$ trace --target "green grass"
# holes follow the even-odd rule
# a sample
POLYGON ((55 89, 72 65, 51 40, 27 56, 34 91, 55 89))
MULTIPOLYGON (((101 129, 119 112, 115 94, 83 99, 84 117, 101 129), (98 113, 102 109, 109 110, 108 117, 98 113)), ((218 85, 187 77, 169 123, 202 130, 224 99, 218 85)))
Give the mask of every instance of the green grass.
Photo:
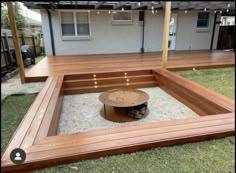
POLYGON ((5 99, 1 105, 1 136, 2 134, 1 143, 1 154, 10 140, 15 131, 19 125, 22 119, 26 113, 28 109, 32 103, 36 96, 35 94, 29 94, 31 95, 13 96, 9 96, 5 99))
POLYGON ((235 77, 235 68, 222 68, 220 69, 204 69, 193 71, 181 71, 175 72, 178 74, 185 77, 202 85, 230 98, 234 99, 235 97, 235 89, 234 85, 235 81, 234 75, 235 77))
MULTIPOLYGON (((116 156, 104 157, 98 159, 82 161, 74 163, 52 167, 37 171, 33 171, 36 173, 72 173, 76 172, 83 173, 160 173, 225 173, 234 172, 234 151, 235 137, 231 136, 221 139, 213 140, 195 143, 181 145, 170 147, 166 147, 129 154, 120 155, 116 156)), ((179 71, 177 73, 231 98, 234 98, 234 68, 224 68, 220 69, 214 69, 191 71, 179 71)), ((29 96, 10 96, 2 105, 2 123, 5 127, 5 131, 2 131, 2 144, 7 143, 19 123, 19 122, 33 100, 33 95, 29 96)))

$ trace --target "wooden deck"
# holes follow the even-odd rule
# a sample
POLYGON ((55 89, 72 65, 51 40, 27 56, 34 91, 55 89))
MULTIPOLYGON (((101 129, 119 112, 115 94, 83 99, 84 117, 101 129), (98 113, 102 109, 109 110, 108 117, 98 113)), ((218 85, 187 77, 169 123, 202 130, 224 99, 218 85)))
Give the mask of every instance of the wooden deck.
POLYGON ((211 139, 220 138, 235 134, 234 100, 226 97, 196 83, 167 70, 161 69, 131 71, 127 73, 130 80, 130 85, 128 86, 121 79, 126 79, 123 72, 98 73, 96 76, 99 83, 98 88, 94 88, 92 81, 94 82, 93 73, 77 75, 53 76, 48 77, 44 86, 25 116, 4 152, 1 159, 1 164, 2 172, 26 172, 51 166, 60 164, 64 164, 77 161, 84 159, 90 159, 110 155, 126 153, 153 148, 206 140, 211 139), (199 117, 194 117, 182 119, 150 123, 146 123, 138 125, 114 128, 62 135, 57 135, 57 131, 64 94, 72 94, 86 92, 93 92, 104 91, 109 88, 126 87, 132 86, 137 88, 145 86, 145 87, 154 85, 158 86, 200 115, 199 117), (10 159, 10 152, 15 148, 20 148, 24 150, 27 156, 24 163, 16 165, 10 159))
MULTIPOLYGON (((120 54, 89 55, 67 56, 54 56, 46 57, 31 69, 26 75, 26 82, 36 81, 40 81, 45 80, 49 76, 53 76, 73 74, 93 73, 110 72, 122 71, 143 70, 158 69, 161 65, 161 52, 154 53, 148 53, 142 54, 138 53, 120 54)), ((180 51, 170 52, 168 58, 167 69, 172 70, 180 70, 196 68, 229 67, 235 65, 235 61, 234 57, 235 53, 234 51, 226 51, 216 50, 212 51, 206 50, 200 51, 180 51)))

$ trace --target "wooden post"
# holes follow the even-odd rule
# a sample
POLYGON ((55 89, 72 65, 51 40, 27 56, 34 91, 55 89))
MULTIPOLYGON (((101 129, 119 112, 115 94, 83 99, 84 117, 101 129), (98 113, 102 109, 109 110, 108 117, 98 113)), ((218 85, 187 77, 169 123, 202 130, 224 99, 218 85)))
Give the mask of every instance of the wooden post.
POLYGON ((168 53, 168 49, 169 33, 170 18, 171 10, 171 2, 167 1, 165 3, 165 13, 164 24, 163 39, 163 45, 162 60, 162 68, 166 68, 168 53))
POLYGON ((37 57, 36 47, 35 42, 35 38, 33 34, 32 35, 32 43, 34 50, 34 56, 37 57))
POLYGON ((16 55, 17 64, 19 68, 19 71, 21 83, 25 83, 25 77, 24 66, 20 48, 18 36, 16 27, 15 18, 13 12, 14 14, 13 6, 11 1, 8 1, 7 4, 8 9, 8 13, 10 24, 10 26, 12 34, 13 41, 15 49, 16 55))

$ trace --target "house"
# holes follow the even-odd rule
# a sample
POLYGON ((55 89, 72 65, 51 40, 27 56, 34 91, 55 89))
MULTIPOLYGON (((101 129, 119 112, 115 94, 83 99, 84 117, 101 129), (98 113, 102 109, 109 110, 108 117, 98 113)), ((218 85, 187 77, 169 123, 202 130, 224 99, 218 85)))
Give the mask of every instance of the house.
MULTIPOLYGON (((42 29, 44 34, 44 38, 46 55, 69 55, 92 54, 123 53, 144 52, 154 52, 162 50, 162 44, 164 17, 164 2, 160 1, 154 1, 150 2, 146 1, 139 2, 125 1, 59 1, 54 3, 44 2, 33 2, 25 2, 24 5, 32 9, 40 9, 42 21, 42 29)), ((235 5, 234 1, 227 2, 223 1, 211 1, 207 2, 199 1, 173 1, 171 7, 171 14, 169 38, 169 50, 197 50, 216 49, 220 27, 219 23, 221 16, 225 16, 234 14, 235 5)))

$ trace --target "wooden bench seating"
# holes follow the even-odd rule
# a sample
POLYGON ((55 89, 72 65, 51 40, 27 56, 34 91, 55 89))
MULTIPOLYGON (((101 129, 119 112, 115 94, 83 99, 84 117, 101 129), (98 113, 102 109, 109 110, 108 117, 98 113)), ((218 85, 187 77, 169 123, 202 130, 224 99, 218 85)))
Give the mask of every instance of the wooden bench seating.
POLYGON ((200 117, 196 117, 176 120, 151 123, 147 123, 139 125, 107 129, 88 132, 63 135, 48 137, 34 145, 26 149, 27 159, 23 164, 17 165, 13 165, 9 160, 3 165, 6 166, 6 170, 12 171, 21 170, 32 170, 55 165, 68 163, 85 159, 90 159, 110 155, 126 153, 158 147, 167 146, 192 142, 200 141, 228 136, 234 134, 234 113, 227 113, 229 114, 224 114, 200 117))
MULTIPOLYGON (((163 69, 134 72, 131 79, 135 82, 142 80, 144 82, 152 80, 156 82, 154 86, 158 86, 202 116, 175 120, 157 122, 138 125, 85 132, 61 135, 57 135, 57 130, 59 122, 63 98, 66 90, 72 87, 92 85, 88 82, 93 74, 76 75, 60 76, 54 76, 48 77, 44 87, 33 103, 13 136, 2 157, 1 162, 2 172, 25 172, 46 167, 78 161, 84 159, 90 159, 110 155, 127 153, 157 147, 168 146, 217 138, 221 138, 235 133, 234 101, 226 97, 178 75, 163 69), (26 159, 24 163, 17 165, 10 160, 10 152, 16 148, 22 148, 26 153, 26 159)), ((98 74, 97 79, 105 85, 112 83, 118 84, 123 80, 118 73, 98 74), (108 76, 113 74, 117 76, 108 76)), ((97 92, 97 90, 91 90, 91 92, 97 92)))
POLYGON ((4 162, 4 157, 8 158, 11 151, 16 148, 20 148, 25 149, 31 146, 35 143, 48 136, 57 134, 57 130, 60 114, 60 110, 63 99, 63 91, 62 87, 63 81, 63 76, 58 77, 49 77, 45 83, 44 87, 38 95, 26 114, 24 118, 21 123, 17 129, 5 151, 2 157, 4 162))

